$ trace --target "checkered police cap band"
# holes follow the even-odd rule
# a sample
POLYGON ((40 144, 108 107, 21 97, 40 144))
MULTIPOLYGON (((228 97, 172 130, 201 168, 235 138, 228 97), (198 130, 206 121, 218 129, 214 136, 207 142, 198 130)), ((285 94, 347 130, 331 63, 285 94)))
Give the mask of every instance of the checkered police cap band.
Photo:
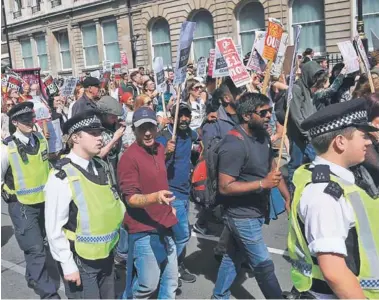
POLYGON ((309 132, 311 138, 315 137, 328 132, 337 130, 343 128, 345 128, 356 123, 367 122, 367 113, 366 109, 361 111, 357 111, 350 113, 346 114, 339 118, 328 122, 310 129, 309 132))
POLYGON ((14 113, 11 117, 12 118, 14 118, 20 115, 28 113, 33 113, 33 109, 30 109, 32 108, 25 106, 27 107, 25 107, 22 109, 14 113))
POLYGON ((100 120, 95 114, 94 116, 81 120, 73 125, 72 126, 68 131, 69 136, 70 135, 74 133, 76 131, 83 128, 88 127, 95 127, 93 128, 101 127, 102 125, 100 120))

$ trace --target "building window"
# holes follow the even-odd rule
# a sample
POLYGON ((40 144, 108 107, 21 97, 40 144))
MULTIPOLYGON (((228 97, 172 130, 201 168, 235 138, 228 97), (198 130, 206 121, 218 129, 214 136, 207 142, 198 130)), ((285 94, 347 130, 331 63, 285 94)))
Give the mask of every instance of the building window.
POLYGON ((99 57, 97 41, 97 36, 96 27, 95 23, 90 25, 86 25, 82 26, 82 30, 83 46, 84 51, 85 65, 86 67, 97 66, 99 65, 99 57))
POLYGON ((200 57, 208 57, 210 49, 214 48, 214 39, 213 22, 213 18, 209 11, 202 10, 195 13, 191 21, 196 22, 196 26, 193 43, 194 43, 194 54, 196 62, 200 57))
POLYGON ((162 57, 164 65, 167 66, 172 64, 171 49, 170 32, 169 25, 166 19, 160 18, 154 22, 151 28, 152 53, 152 58, 158 57, 162 57))
POLYGON ((32 0, 32 4, 31 2, 32 6, 31 8, 32 10, 32 14, 35 14, 40 11, 40 0, 32 0))
POLYGON ((51 3, 52 8, 56 7, 61 5, 61 0, 52 0, 51 3))
POLYGON ((299 48, 299 52, 303 51, 307 48, 312 48, 315 52, 320 53, 325 52, 325 29, 324 6, 324 0, 313 1, 315 0, 294 0, 292 8, 293 18, 293 25, 302 25, 299 48))
POLYGON ((108 60, 113 63, 118 62, 120 62, 120 53, 118 39, 117 23, 114 19, 114 21, 107 21, 102 23, 102 27, 104 46, 105 59, 108 60))
POLYGON ((13 11, 14 9, 13 15, 14 19, 21 17, 22 13, 21 14, 22 4, 21 0, 15 0, 11 3, 13 3, 13 11))
POLYGON ((48 58, 47 54, 46 45, 45 36, 36 36, 35 39, 37 51, 37 54, 39 66, 41 69, 41 71, 47 71, 48 69, 48 58))
POLYGON ((242 46, 242 50, 244 54, 245 54, 251 51, 255 38, 255 31, 265 31, 265 15, 263 5, 259 2, 249 2, 239 8, 239 12, 237 17, 239 26, 240 41, 242 46))
POLYGON ((71 69, 71 57, 69 44, 68 33, 67 31, 63 32, 60 32, 58 35, 59 46, 61 63, 62 69, 63 70, 71 69))
POLYGON ((365 32, 367 38, 369 43, 369 48, 374 51, 371 35, 371 29, 373 30, 375 34, 379 37, 379 1, 365 0, 363 0, 363 17, 365 32))
POLYGON ((33 57, 31 43, 30 39, 24 39, 20 41, 22 51, 22 55, 23 59, 24 68, 33 68, 34 66, 33 61, 33 57))

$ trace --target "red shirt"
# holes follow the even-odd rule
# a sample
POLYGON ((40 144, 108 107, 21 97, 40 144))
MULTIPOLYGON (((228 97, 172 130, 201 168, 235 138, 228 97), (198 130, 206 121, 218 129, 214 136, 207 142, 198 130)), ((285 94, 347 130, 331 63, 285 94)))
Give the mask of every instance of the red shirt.
MULTIPOLYGON (((165 162, 164 146, 156 142, 157 151, 154 155, 147 152, 146 149, 134 142, 123 154, 118 165, 118 180, 121 191, 126 203, 134 194, 149 194, 163 190, 169 190, 165 162)), ((124 221, 128 229, 129 233, 135 233, 152 231, 162 227, 169 228, 176 224, 177 220, 175 216, 172 212, 172 207, 164 204, 153 204, 143 208, 132 208, 128 206, 124 221)))

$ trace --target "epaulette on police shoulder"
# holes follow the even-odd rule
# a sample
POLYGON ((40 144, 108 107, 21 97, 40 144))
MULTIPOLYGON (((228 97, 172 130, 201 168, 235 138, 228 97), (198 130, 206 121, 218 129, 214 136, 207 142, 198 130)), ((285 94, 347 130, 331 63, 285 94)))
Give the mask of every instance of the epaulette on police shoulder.
POLYGON ((9 136, 7 137, 2 141, 4 145, 8 145, 10 141, 11 142, 13 140, 13 136, 9 136))
POLYGON ((327 165, 316 165, 312 170, 312 183, 326 183, 330 182, 330 176, 331 172, 330 171, 330 167, 327 165))
POLYGON ((327 186, 324 190, 324 194, 325 193, 331 196, 337 200, 339 200, 341 196, 342 196, 344 191, 340 185, 339 184, 339 183, 332 181, 330 181, 327 186))
POLYGON ((68 158, 66 157, 59 160, 54 164, 54 168, 58 170, 58 172, 54 175, 58 178, 62 180, 67 176, 66 172, 62 169, 63 166, 71 162, 72 161, 68 158))

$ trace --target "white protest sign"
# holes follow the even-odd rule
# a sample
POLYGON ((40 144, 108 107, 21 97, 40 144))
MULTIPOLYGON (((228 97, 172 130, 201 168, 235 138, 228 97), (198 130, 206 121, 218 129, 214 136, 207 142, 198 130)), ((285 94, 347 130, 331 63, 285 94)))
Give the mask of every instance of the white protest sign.
POLYGON ((213 78, 216 78, 225 77, 229 75, 228 67, 226 62, 224 58, 220 52, 216 44, 214 59, 213 68, 213 78))
POLYGON ((50 136, 48 140, 49 152, 50 153, 55 153, 61 151, 63 147, 62 138, 62 133, 59 119, 54 119, 56 120, 48 121, 47 124, 48 129, 50 136))
POLYGON ((77 81, 76 77, 68 77, 70 78, 65 78, 63 86, 61 87, 60 92, 61 96, 66 97, 68 97, 74 94, 74 92, 76 85, 77 81))
POLYGON ((193 38, 196 25, 196 22, 192 22, 186 21, 182 23, 181 28, 179 44, 177 55, 175 70, 175 75, 173 84, 176 85, 183 84, 181 83, 185 82, 186 77, 187 65, 189 58, 193 38))
POLYGON ((165 79, 163 63, 163 58, 161 57, 157 57, 154 59, 153 66, 155 76, 156 88, 159 93, 163 93, 165 90, 165 79))
POLYGON ((197 63, 197 71, 196 76, 199 77, 205 77, 206 75, 206 58, 204 57, 200 57, 197 63))
POLYGON ((351 41, 345 41, 343 42, 337 43, 337 45, 342 55, 344 63, 347 69, 347 74, 353 73, 354 72, 359 71, 360 66, 359 65, 359 59, 353 45, 351 41))
POLYGON ((110 61, 111 60, 104 60, 102 64, 103 68, 103 73, 110 72, 112 72, 112 65, 110 61))
POLYGON ((359 35, 357 33, 354 37, 354 42, 355 40, 357 44, 357 48, 360 55, 362 59, 367 72, 369 72, 370 68, 370 64, 364 47, 359 35))
POLYGON ((271 71, 271 75, 277 78, 281 75, 287 47, 289 39, 289 37, 288 33, 284 32, 282 35, 279 48, 273 65, 271 71))
POLYGON ((100 77, 101 75, 99 70, 94 71, 90 72, 90 76, 93 77, 98 78, 96 79, 100 79, 100 77))
POLYGON ((264 31, 256 31, 255 41, 254 42, 250 55, 249 60, 246 67, 249 70, 253 70, 257 72, 262 70, 261 66, 263 65, 263 71, 265 69, 265 65, 267 62, 267 60, 263 59, 262 55, 266 36, 266 32, 264 31), (263 60, 263 64, 262 63, 263 60))
POLYGON ((34 96, 30 101, 34 103, 34 107, 33 107, 35 114, 36 117, 35 118, 37 121, 44 120, 52 118, 51 117, 48 107, 43 103, 39 96, 34 96))

